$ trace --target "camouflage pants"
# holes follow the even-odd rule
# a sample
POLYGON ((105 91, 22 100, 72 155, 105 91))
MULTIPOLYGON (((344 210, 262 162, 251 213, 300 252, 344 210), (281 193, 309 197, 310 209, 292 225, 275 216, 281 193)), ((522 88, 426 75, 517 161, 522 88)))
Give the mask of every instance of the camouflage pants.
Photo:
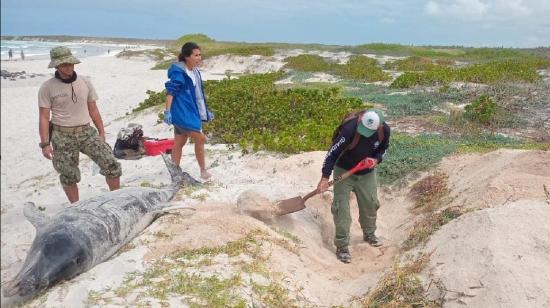
POLYGON ((53 160, 52 160, 54 168, 60 175, 60 181, 63 186, 70 186, 80 182, 79 157, 80 152, 90 157, 100 168, 100 173, 107 177, 115 178, 121 176, 122 172, 120 164, 113 155, 109 145, 101 140, 95 128, 87 126, 75 131, 68 131, 54 127, 51 140, 54 151, 53 160))
MULTIPOLYGON (((346 179, 334 185, 334 197, 331 209, 335 226, 335 237, 334 242, 335 246, 340 248, 348 246, 350 241, 350 229, 352 220, 350 210, 350 194, 352 191, 356 194, 359 212, 359 223, 365 234, 374 234, 376 227, 377 211, 380 206, 377 194, 377 179, 376 170, 363 175, 352 175, 346 179)), ((346 172, 343 168, 335 167, 334 172, 334 177, 337 177, 346 172)))

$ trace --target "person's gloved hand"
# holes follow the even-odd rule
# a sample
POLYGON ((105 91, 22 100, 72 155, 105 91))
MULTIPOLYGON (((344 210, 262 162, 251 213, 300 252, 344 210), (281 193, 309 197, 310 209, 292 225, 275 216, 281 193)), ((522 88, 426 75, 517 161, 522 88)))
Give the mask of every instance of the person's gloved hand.
POLYGON ((172 123, 172 118, 171 114, 169 110, 165 110, 164 113, 164 122, 169 125, 173 124, 172 123))

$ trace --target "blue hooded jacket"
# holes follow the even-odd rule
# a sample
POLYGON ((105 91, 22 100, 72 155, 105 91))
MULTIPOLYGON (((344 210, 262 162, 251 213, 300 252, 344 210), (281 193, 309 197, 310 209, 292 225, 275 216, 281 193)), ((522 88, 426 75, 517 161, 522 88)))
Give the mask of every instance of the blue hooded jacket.
MULTIPOLYGON (((197 132, 201 131, 202 125, 196 97, 195 88, 191 79, 187 74, 184 67, 179 63, 173 63, 168 70, 168 77, 170 80, 165 83, 165 87, 168 93, 174 97, 171 105, 170 112, 172 116, 172 123, 177 126, 183 129, 197 132)), ((205 103, 207 117, 206 121, 212 120, 213 116, 207 107, 200 73, 198 73, 197 83, 202 93, 205 103)))

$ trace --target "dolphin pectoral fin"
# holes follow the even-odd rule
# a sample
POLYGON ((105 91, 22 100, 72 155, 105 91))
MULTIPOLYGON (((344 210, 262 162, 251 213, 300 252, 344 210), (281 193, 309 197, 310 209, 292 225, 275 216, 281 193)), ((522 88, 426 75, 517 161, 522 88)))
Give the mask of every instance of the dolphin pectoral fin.
POLYGON ((153 214, 162 215, 170 213, 170 211, 183 209, 192 211, 196 211, 196 209, 191 207, 187 205, 179 205, 171 206, 170 207, 168 203, 160 203, 162 204, 158 204, 156 208, 151 212, 153 214))
POLYGON ((24 215, 28 220, 37 230, 46 225, 48 221, 48 217, 36 207, 36 205, 32 202, 25 202, 23 211, 24 215))

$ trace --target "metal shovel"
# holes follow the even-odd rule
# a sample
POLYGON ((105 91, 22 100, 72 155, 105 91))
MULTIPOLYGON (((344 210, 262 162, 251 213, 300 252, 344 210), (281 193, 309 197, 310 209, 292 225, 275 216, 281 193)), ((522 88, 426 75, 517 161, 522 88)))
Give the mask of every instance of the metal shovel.
MULTIPOLYGON (((277 203, 278 209, 276 215, 280 216, 288 214, 302 210, 306 207, 305 205, 305 201, 319 193, 317 188, 303 197, 299 196, 284 200, 282 200, 277 203)), ((366 158, 361 161, 354 167, 328 183, 329 187, 336 183, 341 181, 347 178, 356 172, 361 170, 368 169, 372 168, 375 163, 374 159, 370 158, 366 158)))

